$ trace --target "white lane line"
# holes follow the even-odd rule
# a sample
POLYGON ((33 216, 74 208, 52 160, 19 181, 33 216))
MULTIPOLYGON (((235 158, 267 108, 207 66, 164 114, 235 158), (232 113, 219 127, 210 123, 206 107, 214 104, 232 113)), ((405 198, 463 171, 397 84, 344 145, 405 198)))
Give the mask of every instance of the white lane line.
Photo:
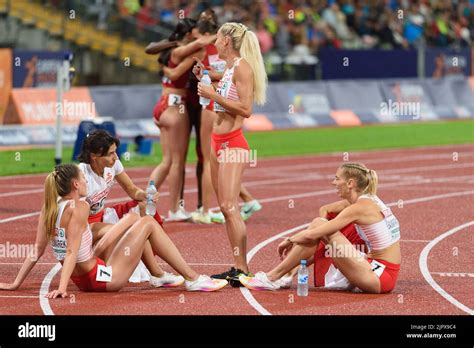
POLYGON ((474 316, 474 310, 463 304, 457 300, 452 296, 445 291, 432 277, 429 271, 427 262, 428 260, 428 256, 432 248, 437 245, 440 241, 470 226, 474 225, 474 221, 470 221, 454 228, 448 231, 443 233, 431 241, 422 251, 419 258, 419 266, 422 274, 425 279, 432 288, 448 301, 458 308, 467 313, 474 316))
MULTIPOLYGON (((337 167, 342 161, 329 162, 325 161, 324 163, 311 163, 279 166, 259 168, 253 168, 247 169, 250 175, 262 172, 267 173, 271 173, 280 172, 285 170, 296 171, 294 170, 309 169, 326 168, 337 167)), ((453 154, 449 153, 447 154, 417 155, 410 155, 402 158, 398 157, 393 158, 389 157, 386 157, 378 159, 366 159, 368 160, 358 159, 366 164, 387 163, 395 163, 417 161, 421 160, 442 159, 446 158, 451 159, 453 154)), ((38 192, 42 192, 44 190, 37 188, 38 191, 32 190, 21 191, 4 193, 0 194, 0 197, 14 196, 38 192)), ((148 182, 149 178, 147 176, 133 179, 134 182, 148 182)), ((466 152, 459 155, 463 157, 468 156, 473 156, 474 152, 466 152)), ((127 171, 134 171, 142 170, 142 168, 127 168, 127 171)), ((393 172, 391 169, 386 171, 380 171, 379 174, 386 173, 388 174, 393 172)), ((426 168, 429 170, 434 168, 431 166, 426 168)), ((293 174, 290 173, 285 173, 289 176, 293 174)), ((296 173, 295 175, 300 175, 300 173, 296 173)), ((316 160, 319 156, 315 156, 316 160)), ((47 174, 42 174, 40 175, 44 176, 47 174)))
POLYGON ((1 295, 0 298, 32 298, 36 299, 39 297, 37 296, 27 296, 15 295, 11 296, 5 295, 1 295))
POLYGON ((44 279, 41 285, 41 287, 39 293, 39 299, 40 305, 42 310, 45 315, 54 315, 54 313, 51 308, 49 301, 45 296, 49 292, 50 284, 53 278, 59 271, 62 267, 60 263, 57 263, 49 272, 44 279))
POLYGON ((36 189, 21 191, 10 192, 4 193, 0 193, 0 198, 3 197, 9 197, 14 196, 25 195, 35 193, 44 192, 44 188, 39 188, 41 189, 36 189))
MULTIPOLYGON (((411 153, 422 152, 423 150, 438 151, 448 151, 448 149, 458 149, 459 156, 466 155, 471 155, 473 152, 460 152, 459 149, 464 148, 469 149, 474 146, 471 144, 456 144, 452 145, 441 145, 437 146, 435 145, 423 146, 408 148, 394 148, 379 150, 363 151, 365 150, 347 151, 352 155, 356 155, 361 156, 374 154, 374 152, 389 153, 398 152, 406 152, 411 153)), ((286 160, 294 161, 300 159, 306 159, 326 157, 339 157, 346 151, 333 151, 335 152, 303 155, 292 155, 284 156, 266 157, 259 160, 259 161, 266 162, 286 160)), ((14 179, 21 179, 41 177, 45 177, 46 173, 40 173, 36 174, 28 174, 5 176, 0 176, 0 181, 14 179)), ((433 154, 429 154, 409 155, 404 158, 410 158, 410 156, 421 156, 421 158, 430 158, 430 156, 452 156, 452 153, 443 155, 433 154)), ((129 171, 141 171, 144 167, 131 167, 126 169, 129 171)), ((148 168, 152 168, 156 166, 149 166, 148 168)), ((192 165, 191 169, 195 169, 192 165)), ((189 166, 185 167, 189 169, 189 166)))
POLYGON ((40 211, 26 214, 19 215, 4 219, 0 220, 0 223, 5 223, 9 222, 23 219, 28 218, 34 216, 40 215, 40 211))
MULTIPOLYGON (((343 161, 342 159, 338 161, 319 163, 312 163, 298 164, 291 166, 287 165, 283 166, 266 167, 258 168, 260 167, 253 168, 248 171, 251 173, 269 172, 282 171, 294 171, 308 169, 337 168, 343 161)), ((356 161, 361 162, 367 165, 369 164, 394 163, 410 162, 414 161, 418 162, 423 160, 442 159, 448 159, 452 163, 452 154, 437 154, 433 155, 416 155, 403 157, 372 159, 357 158, 356 161)), ((421 166, 415 168, 433 169, 433 166, 421 166)), ((462 154, 467 157, 471 157, 474 153, 462 154)), ((456 165, 460 165, 459 161, 456 165)), ((386 170, 387 172, 392 170, 386 170)))
MULTIPOLYGON (((282 179, 261 180, 257 181, 244 182, 244 185, 251 187, 259 185, 279 183, 292 182, 296 179, 293 178, 286 178, 282 179)), ((14 216, 9 218, 0 219, 0 224, 23 219, 39 215, 40 211, 36 212, 14 216)), ((318 180, 320 176, 322 177, 326 177, 324 175, 314 174, 314 177, 310 176, 306 178, 299 179, 299 181, 307 181, 318 180)), ((131 198, 127 197, 122 197, 108 200, 107 203, 116 203, 124 201, 131 198)), ((193 193, 197 192, 197 188, 190 189, 185 189, 183 193, 193 193)), ((161 198, 169 195, 169 191, 160 193, 161 198)), ((331 179, 333 176, 329 175, 325 178, 331 179)), ((431 179, 422 179, 429 183, 431 179)), ((392 174, 398 170, 391 171, 392 174)), ((415 184, 418 182, 414 182, 410 184, 415 184)))
POLYGON ((431 274, 438 275, 442 277, 470 277, 474 278, 474 273, 458 272, 430 272, 431 274))
MULTIPOLYGON (((11 263, 1 262, 0 265, 23 265, 23 262, 13 262, 11 263)), ((58 262, 54 262, 50 263, 36 263, 36 265, 56 265, 57 263, 58 262)))
MULTIPOLYGON (((250 250, 247 254, 248 264, 255 254, 263 248, 272 242, 280 238, 309 226, 309 223, 304 224, 282 232, 270 238, 263 241, 250 250)), ((418 198, 404 201, 404 205, 409 204, 414 204, 422 202, 452 197, 456 194, 458 195, 474 194, 474 191, 463 191, 456 193, 423 197, 418 198)), ((260 314, 265 315, 272 315, 269 311, 264 308, 253 296, 250 291, 246 288, 241 287, 240 290, 244 297, 250 304, 253 308, 257 310, 260 314)), ((394 202, 387 204, 388 207, 398 205, 398 202, 394 202)), ((437 239, 435 239, 426 246, 424 250, 431 244, 437 239)), ((421 264, 421 255, 420 257, 420 266, 421 264)), ((474 224, 474 221, 471 223, 474 224)))
MULTIPOLYGON (((189 262, 186 264, 193 266, 232 266, 235 264, 231 263, 193 263, 189 262)), ((169 265, 166 263, 159 263, 159 265, 169 265)))

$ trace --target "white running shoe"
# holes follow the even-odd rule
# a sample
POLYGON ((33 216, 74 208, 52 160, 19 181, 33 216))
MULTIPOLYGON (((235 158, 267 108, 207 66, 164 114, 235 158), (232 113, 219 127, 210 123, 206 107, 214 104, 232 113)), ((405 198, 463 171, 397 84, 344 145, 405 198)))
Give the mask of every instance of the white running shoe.
POLYGON ((157 287, 164 287, 166 288, 177 287, 183 284, 185 280, 181 275, 176 275, 171 273, 165 272, 164 271, 164 275, 160 277, 150 276, 150 280, 149 282, 150 286, 157 287))
POLYGON ((192 222, 196 223, 205 224, 212 224, 211 216, 207 213, 198 212, 195 212, 191 213, 192 218, 192 222))
POLYGON ((191 214, 187 212, 182 208, 180 208, 174 213, 168 210, 168 216, 166 219, 166 221, 170 222, 171 221, 187 221, 191 219, 191 214))
POLYGON ((254 199, 253 201, 247 202, 242 205, 241 212, 242 219, 245 221, 249 219, 254 213, 262 209, 261 205, 258 201, 254 199))
POLYGON ((212 222, 217 223, 224 224, 225 222, 225 218, 222 212, 215 213, 210 211, 209 213, 212 222))
POLYGON ((280 289, 287 289, 291 288, 292 284, 293 277, 291 276, 284 276, 277 280, 277 284, 278 282, 280 286, 280 289))
POLYGON ((269 290, 273 291, 281 288, 279 281, 270 281, 267 276, 265 272, 259 272, 253 277, 246 276, 242 274, 239 277, 239 281, 247 288, 251 290, 269 290))
POLYGON ((212 279, 206 275, 199 275, 198 279, 191 281, 185 280, 185 284, 187 291, 197 291, 210 292, 219 290, 224 287, 228 284, 227 280, 223 279, 212 279))

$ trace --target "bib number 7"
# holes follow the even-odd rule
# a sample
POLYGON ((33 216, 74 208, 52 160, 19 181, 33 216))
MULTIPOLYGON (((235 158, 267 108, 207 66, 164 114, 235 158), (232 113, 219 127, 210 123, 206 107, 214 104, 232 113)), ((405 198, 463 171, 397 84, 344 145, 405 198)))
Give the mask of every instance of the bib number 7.
POLYGON ((380 279, 380 277, 384 271, 384 270, 386 266, 383 264, 375 260, 372 260, 371 264, 372 268, 372 270, 380 279))
POLYGON ((110 266, 98 265, 96 280, 99 282, 111 282, 112 278, 112 266, 110 266))

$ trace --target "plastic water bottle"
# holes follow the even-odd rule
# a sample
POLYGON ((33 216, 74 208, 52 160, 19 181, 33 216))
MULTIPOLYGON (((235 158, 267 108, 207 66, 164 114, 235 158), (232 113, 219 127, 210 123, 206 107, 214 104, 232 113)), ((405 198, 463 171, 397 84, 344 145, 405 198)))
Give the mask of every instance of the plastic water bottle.
POLYGON ((307 261, 305 260, 301 260, 300 267, 298 271, 298 275, 297 294, 299 296, 308 296, 308 283, 309 277, 308 270, 306 266, 307 261))
MULTIPOLYGON (((204 70, 203 73, 203 75, 200 82, 204 85, 207 86, 211 86, 211 82, 212 82, 209 76, 208 70, 204 70)), ((210 99, 201 96, 199 100, 200 105, 205 106, 209 105, 210 103, 210 99)))
POLYGON ((146 195, 147 193, 146 200, 146 214, 152 216, 154 216, 156 212, 156 206, 154 202, 153 203, 153 198, 157 191, 153 180, 150 180, 148 188, 147 186, 146 195))

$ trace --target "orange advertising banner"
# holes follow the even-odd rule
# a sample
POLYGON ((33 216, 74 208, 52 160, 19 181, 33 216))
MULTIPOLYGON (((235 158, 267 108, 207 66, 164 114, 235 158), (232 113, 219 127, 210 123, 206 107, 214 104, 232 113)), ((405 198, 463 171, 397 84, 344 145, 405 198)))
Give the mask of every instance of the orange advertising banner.
POLYGON ((6 111, 11 90, 12 90, 12 53, 11 49, 0 49, 0 125, 3 124, 3 118, 6 111))
POLYGON ((87 87, 76 87, 63 94, 63 103, 57 103, 56 89, 22 88, 13 88, 11 102, 5 120, 6 123, 17 123, 29 125, 39 125, 54 124, 56 119, 57 112, 62 111, 64 124, 79 124, 81 120, 88 118, 92 118, 98 115, 93 101, 87 87))

